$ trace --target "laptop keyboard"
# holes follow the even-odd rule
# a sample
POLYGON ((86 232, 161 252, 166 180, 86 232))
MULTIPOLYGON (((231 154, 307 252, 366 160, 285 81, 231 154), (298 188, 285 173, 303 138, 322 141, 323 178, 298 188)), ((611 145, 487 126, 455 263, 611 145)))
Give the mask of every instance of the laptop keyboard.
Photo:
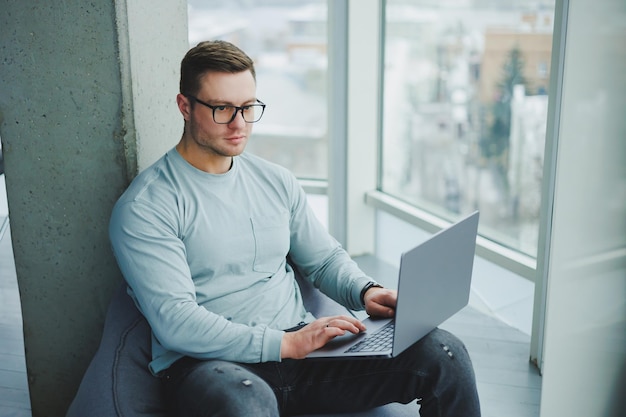
POLYGON ((393 343, 394 321, 393 320, 375 333, 365 338, 361 341, 349 348, 345 353, 354 352, 380 352, 385 351, 391 348, 393 343))

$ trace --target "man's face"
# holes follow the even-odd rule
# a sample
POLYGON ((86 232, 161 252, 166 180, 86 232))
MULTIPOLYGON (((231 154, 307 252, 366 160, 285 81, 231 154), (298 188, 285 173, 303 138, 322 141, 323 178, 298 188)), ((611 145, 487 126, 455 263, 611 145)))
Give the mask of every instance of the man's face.
MULTIPOLYGON (((218 124, 214 122, 212 109, 198 102, 189 102, 187 114, 183 113, 188 126, 189 145, 196 147, 201 151, 206 152, 206 156, 216 160, 222 158, 229 158, 241 154, 244 150, 252 129, 252 124, 244 121, 239 111, 234 120, 227 124, 218 124)), ((200 89, 196 95, 197 99, 212 105, 225 105, 242 106, 248 104, 254 104, 256 100, 256 84, 250 70, 238 73, 209 72, 202 77, 200 89)))

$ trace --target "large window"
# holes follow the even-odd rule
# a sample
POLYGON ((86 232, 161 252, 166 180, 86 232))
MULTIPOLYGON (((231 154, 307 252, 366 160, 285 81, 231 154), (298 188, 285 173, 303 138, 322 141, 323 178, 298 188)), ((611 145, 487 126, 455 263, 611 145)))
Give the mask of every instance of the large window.
POLYGON ((536 257, 546 122, 554 8, 554 0, 387 0, 385 6, 383 135, 381 190, 450 221, 476 208, 481 210, 481 235, 530 256, 536 257))
POLYGON ((203 40, 220 39, 231 41, 250 55, 255 62, 257 74, 257 95, 267 106, 263 119, 253 127, 253 135, 248 146, 248 150, 288 168, 300 178, 327 179, 327 101, 326 97, 327 71, 327 13, 326 0, 274 0, 224 1, 188 0, 189 35, 190 47, 203 40))

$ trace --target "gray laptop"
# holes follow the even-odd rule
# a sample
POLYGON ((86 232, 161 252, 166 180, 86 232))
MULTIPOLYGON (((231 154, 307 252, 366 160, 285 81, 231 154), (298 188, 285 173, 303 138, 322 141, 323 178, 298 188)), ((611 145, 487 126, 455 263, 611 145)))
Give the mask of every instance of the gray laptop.
POLYGON ((309 354, 306 358, 350 358, 395 357, 467 305, 469 298, 479 215, 478 210, 467 217, 433 235, 429 239, 401 255, 398 286, 398 296, 395 319, 379 319, 371 317, 364 320, 367 331, 358 335, 349 333, 334 339, 323 347, 309 354))

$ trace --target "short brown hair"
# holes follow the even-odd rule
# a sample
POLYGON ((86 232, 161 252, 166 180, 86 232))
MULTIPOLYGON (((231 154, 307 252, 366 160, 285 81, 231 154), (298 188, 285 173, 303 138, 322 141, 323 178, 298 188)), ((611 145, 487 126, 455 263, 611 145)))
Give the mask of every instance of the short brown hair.
POLYGON ((235 45, 229 42, 221 40, 201 42, 187 52, 181 63, 180 93, 186 95, 195 95, 200 89, 200 79, 208 71, 236 73, 249 70, 256 81, 256 75, 253 61, 248 55, 235 45))

